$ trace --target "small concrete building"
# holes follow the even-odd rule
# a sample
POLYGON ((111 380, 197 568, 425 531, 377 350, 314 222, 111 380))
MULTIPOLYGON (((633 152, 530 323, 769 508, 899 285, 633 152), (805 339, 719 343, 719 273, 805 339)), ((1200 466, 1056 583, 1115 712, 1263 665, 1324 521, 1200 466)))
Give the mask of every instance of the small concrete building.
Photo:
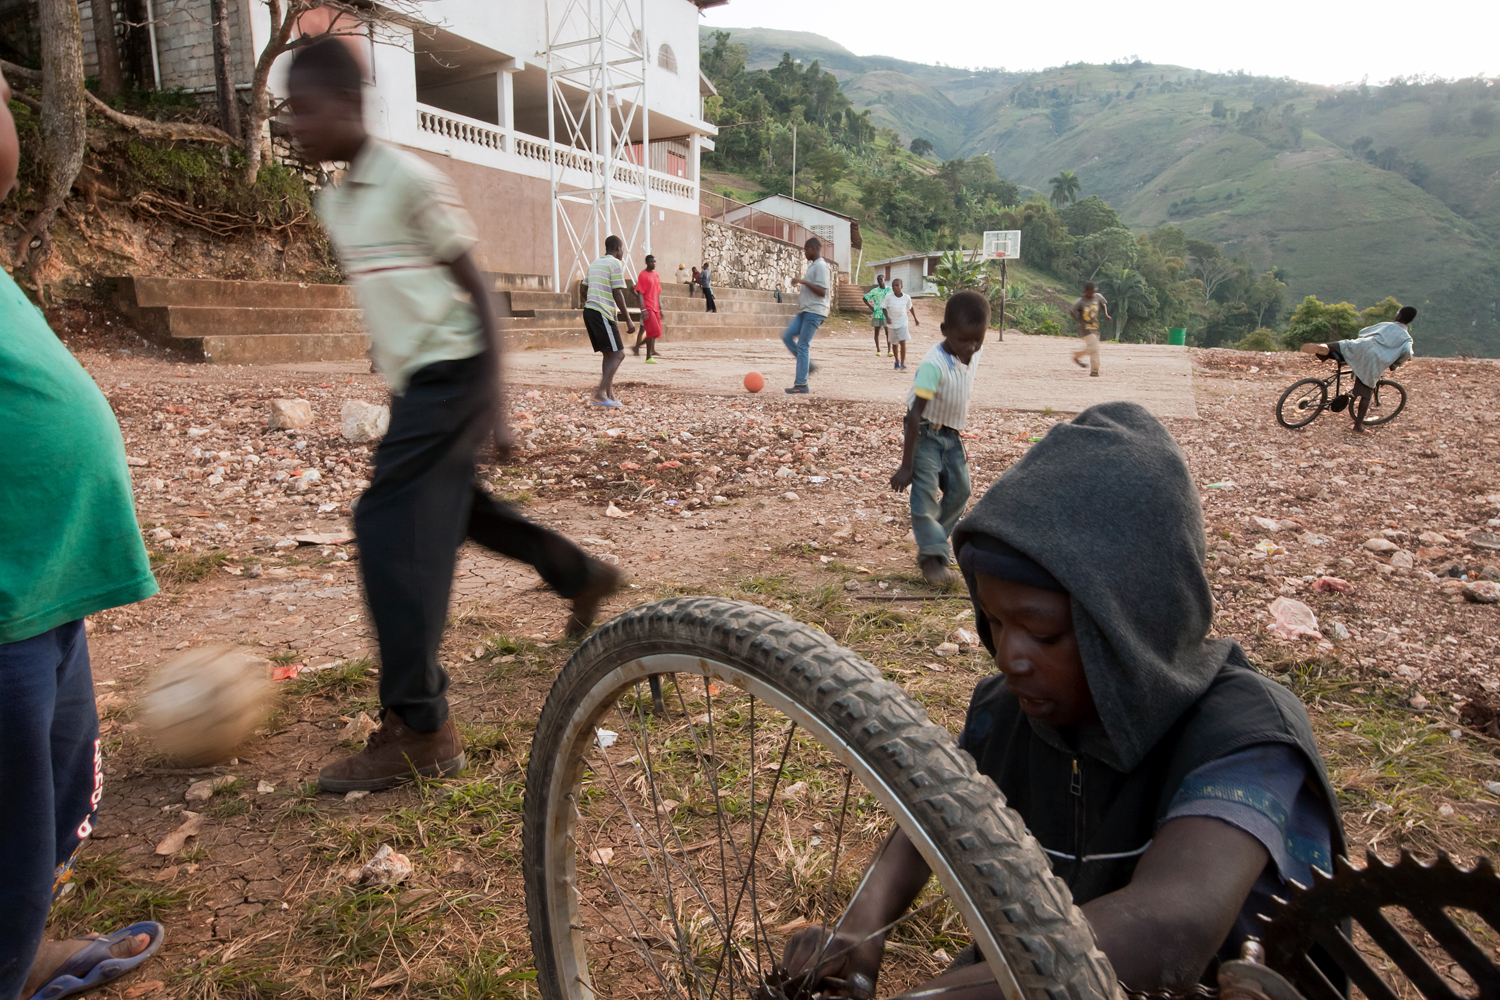
POLYGON ((777 194, 752 202, 751 207, 799 224, 826 243, 824 256, 833 261, 840 272, 851 278, 860 261, 858 255, 862 252, 862 239, 858 221, 848 216, 785 195, 777 194), (832 254, 827 252, 827 244, 832 244, 832 254))
MULTIPOLYGON (((896 279, 902 279, 905 293, 914 297, 939 295, 942 291, 932 279, 943 256, 943 251, 929 251, 867 262, 875 275, 884 275, 888 286, 896 279)), ((978 259, 979 251, 973 251, 968 255, 970 260, 978 259)))

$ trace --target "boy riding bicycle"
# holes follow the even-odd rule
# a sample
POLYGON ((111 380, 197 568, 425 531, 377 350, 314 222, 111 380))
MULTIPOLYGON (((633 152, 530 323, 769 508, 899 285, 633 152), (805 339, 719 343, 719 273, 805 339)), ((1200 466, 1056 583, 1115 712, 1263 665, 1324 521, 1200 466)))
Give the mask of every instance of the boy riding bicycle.
POLYGON ((1394 321, 1375 324, 1360 331, 1356 339, 1333 342, 1303 344, 1300 350, 1321 360, 1333 359, 1347 364, 1356 378, 1352 394, 1357 402, 1351 409, 1354 431, 1361 432, 1375 386, 1387 368, 1395 369, 1413 357, 1412 342, 1408 327, 1418 312, 1413 306, 1404 306, 1399 310, 1394 321))

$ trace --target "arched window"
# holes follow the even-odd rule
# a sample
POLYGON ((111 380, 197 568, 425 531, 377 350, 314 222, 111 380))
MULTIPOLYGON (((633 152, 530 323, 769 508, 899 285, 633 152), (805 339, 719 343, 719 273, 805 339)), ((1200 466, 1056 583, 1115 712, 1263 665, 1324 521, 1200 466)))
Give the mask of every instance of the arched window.
POLYGON ((658 57, 658 66, 673 73, 677 73, 677 62, 675 54, 669 45, 664 44, 660 46, 658 57))

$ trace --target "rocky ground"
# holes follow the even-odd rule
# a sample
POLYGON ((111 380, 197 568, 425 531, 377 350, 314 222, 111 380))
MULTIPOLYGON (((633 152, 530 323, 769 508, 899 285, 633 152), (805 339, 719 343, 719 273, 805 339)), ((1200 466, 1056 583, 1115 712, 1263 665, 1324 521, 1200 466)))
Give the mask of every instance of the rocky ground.
MULTIPOLYGON (((347 401, 381 404, 385 392, 373 376, 204 366, 84 349, 79 354, 121 417, 143 532, 163 589, 155 599, 95 616, 89 624, 106 744, 106 789, 96 841, 54 923, 59 934, 155 914, 170 925, 168 945, 140 977, 114 989, 128 996, 453 996, 527 992, 530 962, 520 890, 518 824, 527 741, 550 682, 573 646, 559 637, 567 608, 525 568, 465 547, 456 580, 451 633, 444 650, 473 765, 461 779, 350 800, 318 795, 311 783, 321 765, 358 744, 374 702, 374 643, 359 595, 349 508, 368 481, 373 444, 347 441, 340 416, 347 401), (212 769, 181 768, 156 756, 132 710, 144 678, 173 652, 211 642, 235 643, 271 660, 281 679, 282 709, 234 762, 212 769), (385 842, 410 855, 417 870, 400 893, 353 891, 342 876, 385 842), (307 400, 307 426, 270 429, 271 402, 307 400), (187 809, 204 817, 179 850, 157 851, 187 809), (223 779, 186 801, 191 784, 223 779)), ((1214 631, 1241 640, 1254 661, 1308 701, 1357 847, 1447 849, 1464 862, 1500 849, 1500 604, 1485 603, 1500 572, 1500 365, 1472 360, 1419 360, 1400 372, 1412 402, 1393 424, 1356 437, 1342 415, 1327 414, 1301 432, 1282 430, 1272 412, 1279 391, 1311 367, 1304 356, 1212 351, 1193 354, 1198 420, 1167 418, 1204 496, 1209 573, 1221 607, 1214 631), (1316 617, 1315 634, 1290 637, 1271 609, 1278 597, 1303 602, 1316 617)), ((678 593, 719 593, 777 607, 826 630, 883 669, 952 729, 985 662, 972 645, 935 661, 936 646, 963 640, 964 601, 926 589, 916 574, 904 499, 886 485, 900 449, 897 405, 669 391, 623 383, 626 410, 601 412, 585 404, 587 386, 516 390, 507 407, 524 446, 512 464, 482 467, 489 488, 623 568, 632 582, 607 611, 678 593)), ((1064 415, 980 409, 966 432, 977 493, 1064 415)))

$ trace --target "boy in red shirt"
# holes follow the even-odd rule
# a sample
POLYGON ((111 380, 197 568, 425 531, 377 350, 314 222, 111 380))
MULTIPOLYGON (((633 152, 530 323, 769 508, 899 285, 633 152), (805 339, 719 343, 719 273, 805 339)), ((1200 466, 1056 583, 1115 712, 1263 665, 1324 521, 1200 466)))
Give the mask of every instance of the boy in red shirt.
POLYGON ((646 255, 645 268, 637 277, 635 288, 640 300, 641 318, 641 332, 634 347, 634 353, 639 355, 643 339, 647 352, 645 364, 656 364, 655 346, 662 334, 661 283, 654 255, 646 255))

